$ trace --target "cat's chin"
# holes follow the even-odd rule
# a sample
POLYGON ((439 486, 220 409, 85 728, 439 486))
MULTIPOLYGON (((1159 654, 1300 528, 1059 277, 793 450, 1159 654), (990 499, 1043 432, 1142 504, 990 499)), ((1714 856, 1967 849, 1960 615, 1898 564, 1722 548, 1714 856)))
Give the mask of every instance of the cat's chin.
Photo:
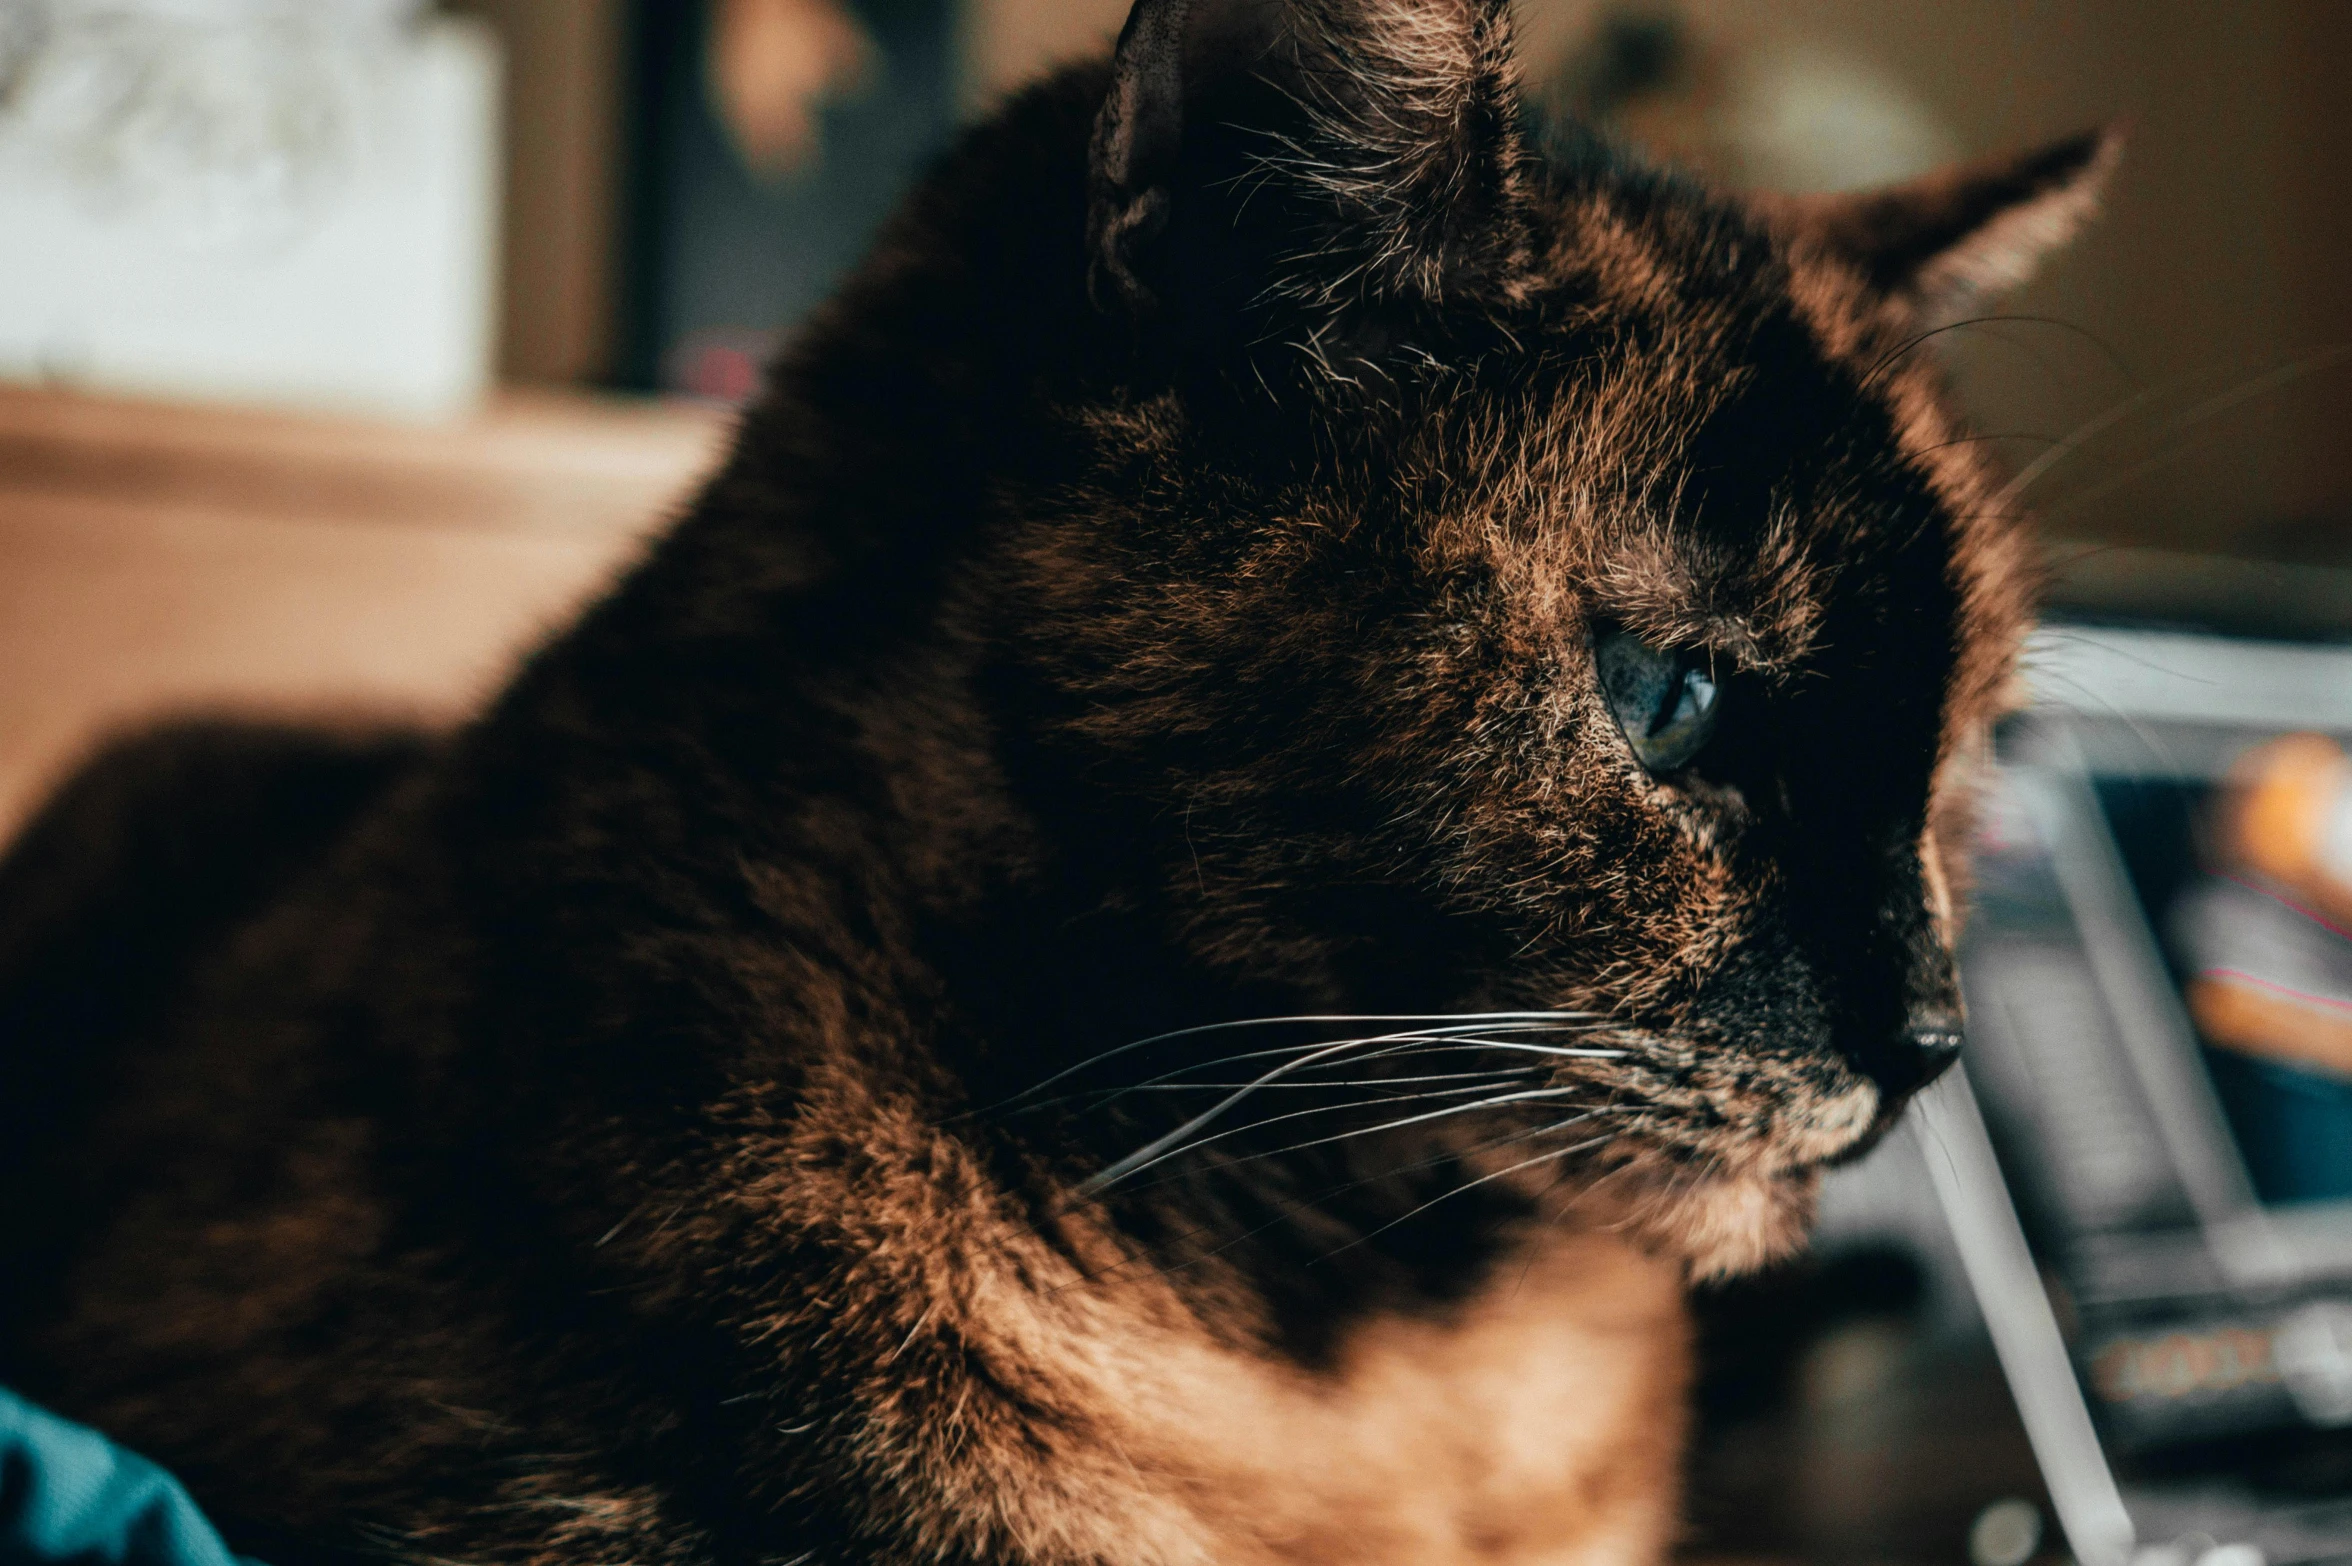
POLYGON ((1873 1145, 1885 1129, 1881 1094, 1864 1080, 1839 1093, 1811 1095, 1803 1104, 1774 1104, 1768 1132, 1737 1149, 1711 1148, 1709 1160, 1719 1172, 1691 1181, 1685 1169, 1658 1181, 1648 1202, 1635 1201, 1630 1224, 1651 1247, 1679 1258, 1694 1281, 1719 1280, 1758 1270, 1801 1250, 1810 1236, 1823 1168, 1846 1161, 1873 1145))
POLYGON ((1806 1244, 1813 1223, 1820 1180, 1819 1171, 1811 1170, 1731 1176, 1666 1187, 1647 1200, 1630 1201, 1624 1216, 1627 1230, 1649 1249, 1678 1258, 1693 1282, 1717 1281, 1752 1272, 1792 1255, 1806 1244))

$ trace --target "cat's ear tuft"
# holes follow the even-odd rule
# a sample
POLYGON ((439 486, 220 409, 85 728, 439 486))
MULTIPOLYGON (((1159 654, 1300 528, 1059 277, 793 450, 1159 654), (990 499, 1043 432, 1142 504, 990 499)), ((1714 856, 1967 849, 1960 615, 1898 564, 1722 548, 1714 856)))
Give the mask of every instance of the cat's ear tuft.
POLYGON ((1176 308, 1187 316, 1281 303, 1324 317, 1300 330, 1319 334, 1356 304, 1430 303, 1489 285, 1527 250, 1508 0, 1138 0, 1117 43, 1110 87, 1094 130, 1089 177, 1090 284, 1098 305, 1146 314, 1176 308))
POLYGON ((2096 212, 2123 148, 2122 128, 2112 125, 2085 132, 2023 155, 2011 155, 1960 165, 1900 186, 1851 194, 1777 199, 1772 210, 1814 243, 1860 270, 1877 292, 1911 305, 1924 320, 1955 320, 1984 299, 2025 283, 2049 254, 2066 244, 2096 212))

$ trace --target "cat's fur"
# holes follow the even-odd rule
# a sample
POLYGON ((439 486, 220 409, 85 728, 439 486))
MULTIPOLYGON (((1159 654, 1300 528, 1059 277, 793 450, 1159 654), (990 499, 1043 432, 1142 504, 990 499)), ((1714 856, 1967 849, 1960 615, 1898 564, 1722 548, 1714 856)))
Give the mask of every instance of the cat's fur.
POLYGON ((723 470, 651 555, 462 733, 425 741, 197 727, 131 743, 66 787, 0 870, 0 1045, 10 1112, 8 1374, 178 1468, 241 1539, 286 1561, 341 1550, 417 1561, 1490 1562, 1649 1560, 1671 1534, 1684 1367, 1681 1283, 1771 1257, 1797 1240, 1817 1169, 1862 1147, 1950 1052, 1950 933, 1967 780, 2026 618, 2025 543, 1996 477, 1948 416, 1920 336, 1969 287, 2016 273, 2084 211, 2111 149, 2097 137, 1879 198, 1739 204, 1567 138, 1522 139, 1503 7, 1480 0, 1142 0, 1116 60, 1042 85, 964 138, 783 362, 723 470), (1615 628, 1713 660, 1724 726, 1688 770, 1645 774, 1594 683, 1592 636, 1615 628), (1399 1024, 1273 1024, 1128 1041, 1258 1017, 1573 1012, 1556 1027, 1265 1055, 1399 1024), (1113 1170, 1249 1080, 1262 1089, 1119 1180, 1113 1170))

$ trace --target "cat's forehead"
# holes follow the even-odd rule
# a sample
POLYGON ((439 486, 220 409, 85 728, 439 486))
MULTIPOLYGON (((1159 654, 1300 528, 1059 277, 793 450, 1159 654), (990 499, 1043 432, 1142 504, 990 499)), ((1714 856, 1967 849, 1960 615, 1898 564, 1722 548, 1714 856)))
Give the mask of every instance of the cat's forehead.
POLYGON ((1869 426, 1892 407, 1870 364, 1879 313, 1848 275, 1794 255, 1785 241, 1732 199, 1650 175, 1593 187, 1549 202, 1544 283, 1535 293, 1541 352, 1574 368, 1560 383, 1565 395, 1602 390, 1627 410, 1619 428, 1655 453, 1670 450, 1675 436, 1693 444, 1769 433, 1776 444, 1713 454, 1718 462, 1742 457, 1746 471, 1759 472, 1778 457, 1794 470, 1851 449, 1857 419, 1869 426))
POLYGON ((1530 602, 1569 591, 1583 613, 1601 613, 1667 641, 1718 646, 1762 667, 1800 660, 1840 594, 1868 593, 1900 555, 1944 548, 1951 488, 1920 454, 1938 444, 1920 424, 1941 416, 1933 400, 1911 396, 1908 378, 1875 374, 1868 325, 1839 279, 1811 274, 1738 210, 1679 191, 1645 205, 1609 194, 1558 203, 1549 292, 1523 324, 1522 373, 1513 383, 1439 412, 1433 437, 1471 479, 1428 539, 1434 552, 1475 560, 1530 602))

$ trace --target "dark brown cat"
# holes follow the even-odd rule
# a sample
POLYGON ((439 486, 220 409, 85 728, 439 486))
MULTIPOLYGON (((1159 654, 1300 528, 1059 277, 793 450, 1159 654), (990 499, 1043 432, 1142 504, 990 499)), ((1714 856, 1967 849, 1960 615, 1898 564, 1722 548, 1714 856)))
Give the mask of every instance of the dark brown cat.
POLYGON ((965 137, 782 364, 722 472, 651 556, 458 735, 375 740, 199 725, 128 742, 67 786, 0 869, 0 1058, 8 1074, 9 1376, 181 1470, 242 1543, 280 1560, 1189 1563, 1646 1561, 1672 1531, 1687 1276, 1747 1268, 1798 1241, 1818 1169, 1865 1147, 1958 1042, 1949 940, 1967 786, 2026 615, 2025 540, 1997 480, 1948 415, 1921 337, 1973 290, 2020 275, 2086 211, 2111 149, 2097 136, 1881 196, 1743 205, 1520 120, 1503 5, 1485 0, 1141 0, 1112 63, 1044 84, 965 137))

